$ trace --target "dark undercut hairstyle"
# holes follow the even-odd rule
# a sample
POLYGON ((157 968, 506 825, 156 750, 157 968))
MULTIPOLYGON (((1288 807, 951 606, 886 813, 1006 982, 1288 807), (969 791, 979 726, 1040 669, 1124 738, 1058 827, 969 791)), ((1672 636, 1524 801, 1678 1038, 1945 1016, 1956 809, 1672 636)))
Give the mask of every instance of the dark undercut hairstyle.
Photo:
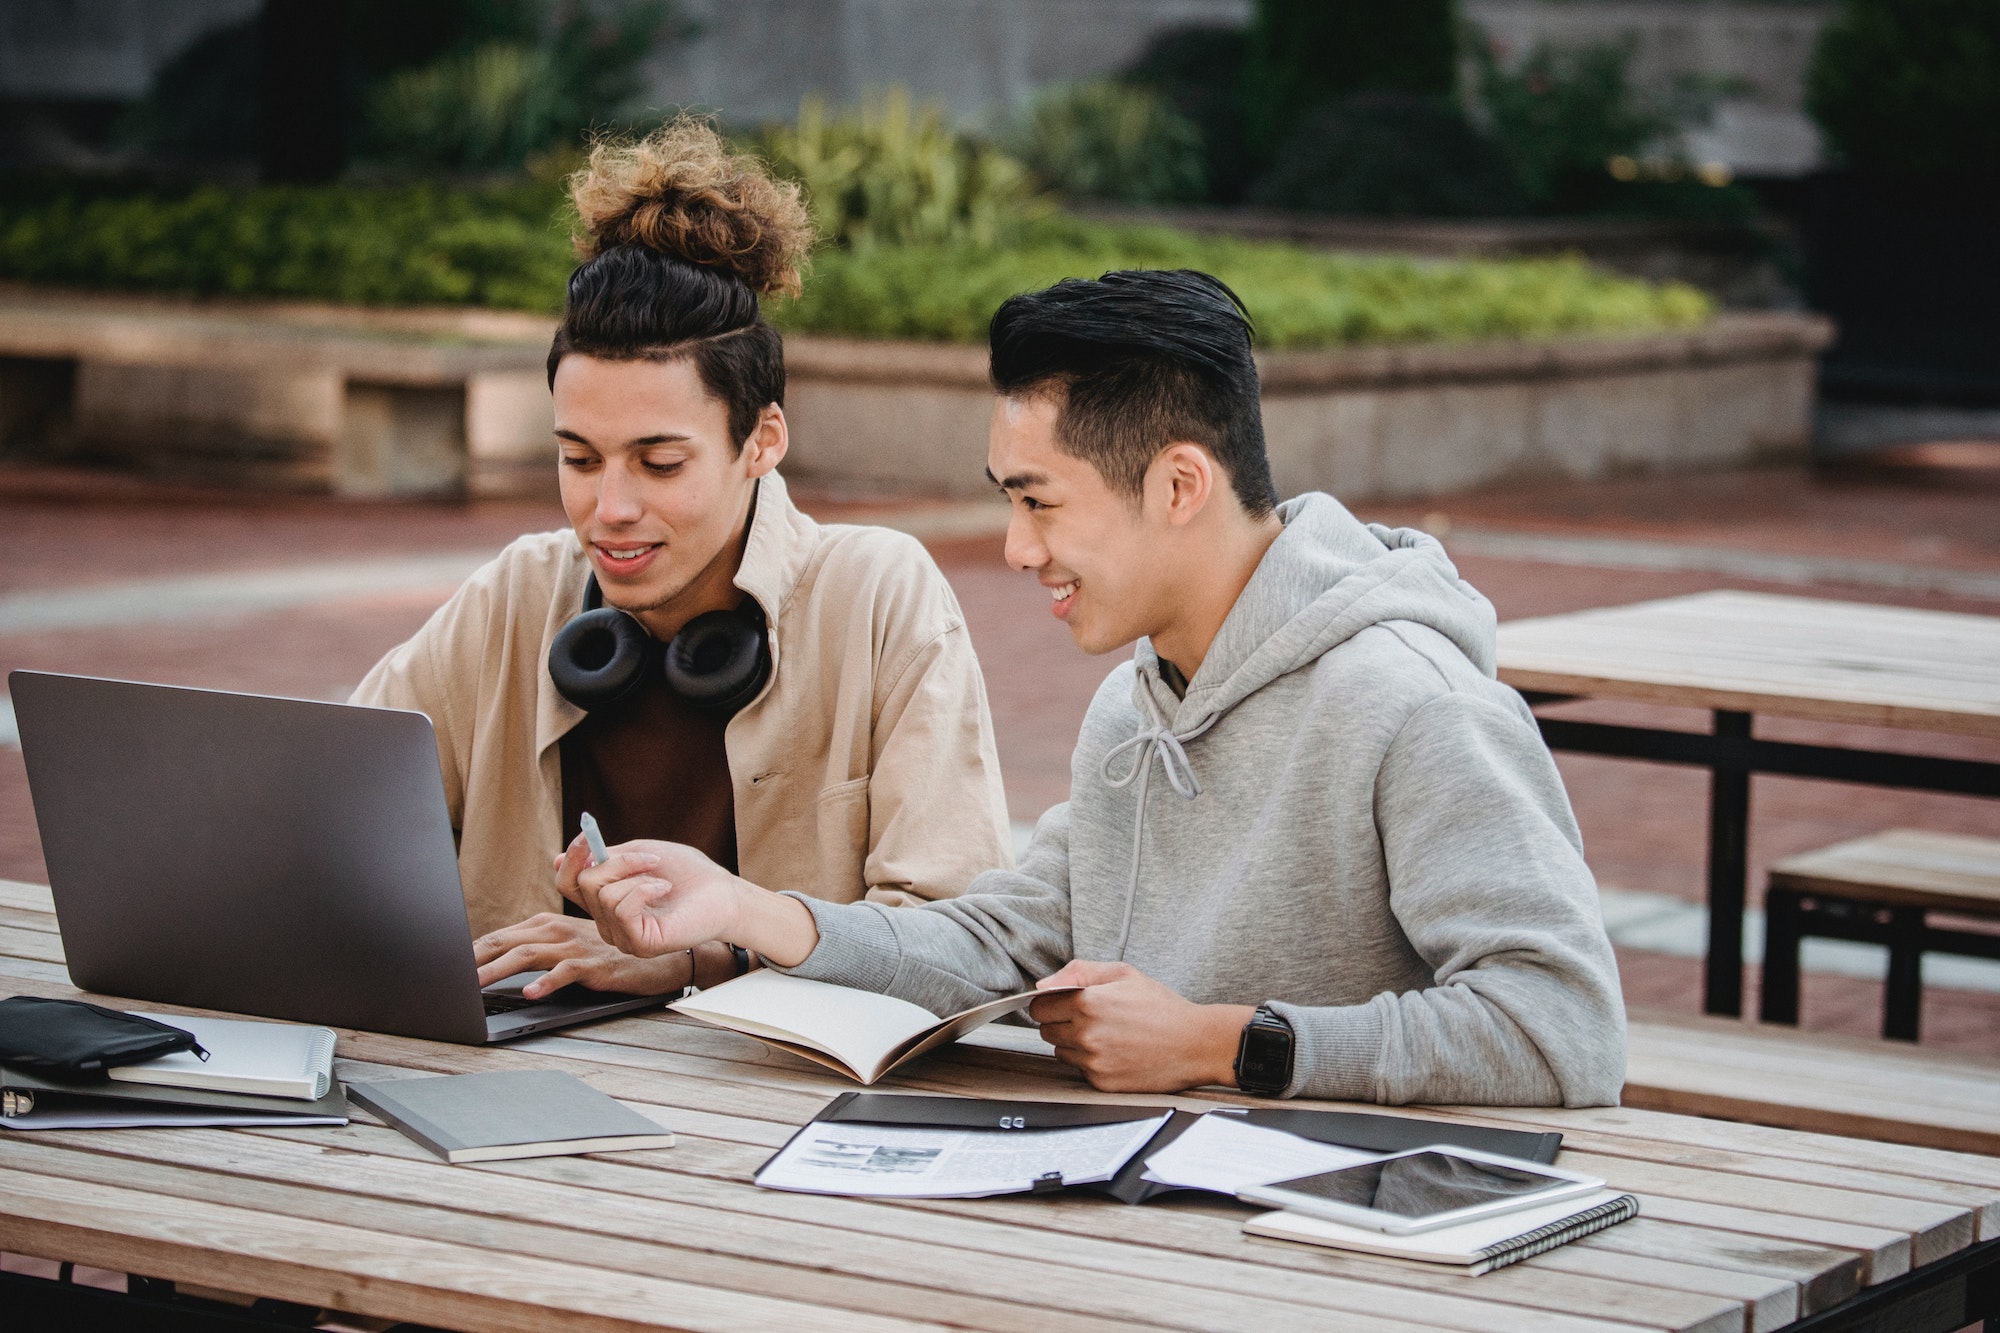
POLYGON ((781 336, 763 319, 756 294, 734 273, 697 265, 643 246, 620 244, 580 264, 570 278, 564 315, 548 356, 548 376, 552 388, 561 357, 572 352, 608 360, 691 361, 706 393, 726 404, 731 439, 740 452, 768 403, 783 406, 786 377, 781 336))
POLYGON ((563 356, 573 353, 609 360, 692 361, 705 392, 725 405, 733 443, 740 452, 767 405, 783 406, 785 381, 782 338, 761 313, 759 295, 799 293, 799 265, 813 242, 812 228, 796 185, 775 181, 756 160, 732 154, 707 123, 686 116, 637 141, 605 140, 595 146, 588 165, 569 180, 583 232, 576 241, 583 261, 569 278, 565 309, 546 362, 551 387, 563 356))
POLYGON ((1001 305, 990 326, 990 376, 996 392, 1012 398, 1051 396, 1057 403, 1056 440, 1065 452, 1089 462, 1113 488, 1137 500, 1152 462, 1173 442, 1197 443, 1217 458, 1240 504, 1255 518, 1269 514, 1277 503, 1265 446, 1250 320, 1235 293, 1213 276, 1191 270, 1130 270, 1105 273, 1099 280, 1066 279, 1047 289, 1015 296, 1001 305))

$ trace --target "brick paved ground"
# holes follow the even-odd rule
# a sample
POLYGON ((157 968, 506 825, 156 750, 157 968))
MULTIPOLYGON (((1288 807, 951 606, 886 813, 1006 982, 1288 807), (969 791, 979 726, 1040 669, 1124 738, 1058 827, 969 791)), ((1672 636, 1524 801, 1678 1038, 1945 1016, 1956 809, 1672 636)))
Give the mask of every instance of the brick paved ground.
MULTIPOLYGON (((1423 524, 1463 543, 1460 568, 1510 618, 1730 586, 1997 614, 2000 601, 1831 582, 1772 584, 1714 571, 1713 552, 1760 552, 1833 562, 1858 558, 1916 569, 2000 575, 2000 506, 1991 492, 1820 481, 1799 470, 1768 471, 1506 490, 1403 505, 1362 506, 1365 518, 1423 524), (1580 564, 1573 548, 1534 558, 1472 554, 1475 532, 1551 538, 1618 537, 1708 552, 1692 569, 1609 569, 1580 564)), ((0 599, 174 576, 496 549, 514 534, 561 524, 553 503, 525 501, 468 505, 362 505, 162 491, 64 474, 0 473, 0 599)), ((341 697, 382 651, 412 631, 451 588, 449 582, 355 593, 248 614, 0 635, 0 670, 33 667, 316 697, 341 697)), ((929 545, 959 594, 986 669, 1014 817, 1028 820, 1067 793, 1069 747, 1091 694, 1113 661, 1079 654, 1033 582, 1002 567, 997 537, 934 539, 929 545)), ((1561 758, 1594 869, 1605 885, 1700 899, 1707 784, 1698 772, 1567 755, 1561 758)), ((1894 824, 2000 835, 2000 806, 1978 800, 1761 777, 1754 786, 1753 883, 1773 857, 1894 824)), ((2000 1055, 2000 994, 1933 990, 1926 1003, 1926 1043, 2000 1055)), ((0 877, 45 879, 18 749, 0 746, 0 877)), ((1805 987, 1806 1028, 1870 1034, 1879 1022, 1879 983, 1813 974, 1805 987)), ((1627 993, 1633 1002, 1694 1011, 1699 989, 1697 960, 1622 950, 1627 993)), ((1763 735, 2000 759, 2000 744, 1867 729, 1772 722, 1763 735)), ((1577 704, 1578 715, 1702 727, 1697 713, 1577 704)), ((808 508, 829 517, 882 512, 858 497, 802 497, 808 508)))

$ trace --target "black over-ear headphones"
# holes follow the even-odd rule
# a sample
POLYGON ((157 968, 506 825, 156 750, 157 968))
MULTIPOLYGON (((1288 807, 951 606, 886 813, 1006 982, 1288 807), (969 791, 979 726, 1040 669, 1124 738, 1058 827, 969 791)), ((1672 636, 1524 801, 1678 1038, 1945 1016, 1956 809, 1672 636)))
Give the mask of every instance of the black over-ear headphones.
POLYGON ((551 644, 546 668, 559 694, 586 711, 606 708, 627 699, 639 688, 648 669, 661 669, 676 696, 697 707, 731 716, 754 698, 770 674, 770 656, 763 615, 751 598, 737 609, 707 612, 689 621, 663 649, 632 614, 605 606, 594 573, 585 588, 584 611, 562 627, 551 644))

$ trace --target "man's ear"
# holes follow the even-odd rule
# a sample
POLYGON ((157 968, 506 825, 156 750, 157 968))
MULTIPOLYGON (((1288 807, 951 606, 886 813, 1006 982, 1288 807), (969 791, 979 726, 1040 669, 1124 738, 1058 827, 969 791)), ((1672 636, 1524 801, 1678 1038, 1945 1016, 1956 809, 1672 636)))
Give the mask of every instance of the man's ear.
POLYGON ((789 441, 788 428, 782 409, 775 404, 768 404, 763 408, 756 426, 744 444, 743 455, 749 477, 754 480, 773 470, 782 460, 788 451, 789 441))
POLYGON ((1176 442, 1168 446, 1154 461, 1149 470, 1149 490, 1155 490, 1165 504, 1165 516, 1171 526, 1184 526, 1200 514, 1212 498, 1218 478, 1216 462, 1206 449, 1189 442, 1176 442))

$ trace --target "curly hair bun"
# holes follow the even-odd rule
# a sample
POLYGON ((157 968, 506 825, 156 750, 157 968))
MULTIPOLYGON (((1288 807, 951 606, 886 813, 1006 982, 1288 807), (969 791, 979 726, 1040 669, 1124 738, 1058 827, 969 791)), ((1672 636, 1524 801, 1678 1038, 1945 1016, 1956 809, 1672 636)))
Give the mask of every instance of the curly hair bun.
POLYGON ((731 153, 716 131, 703 120, 684 115, 639 140, 603 140, 593 146, 587 166, 573 174, 568 183, 585 234, 577 238, 578 253, 586 259, 619 245, 640 245, 697 265, 733 273, 758 294, 799 294, 801 264, 813 245, 814 231, 797 184, 776 181, 756 158, 731 153))

